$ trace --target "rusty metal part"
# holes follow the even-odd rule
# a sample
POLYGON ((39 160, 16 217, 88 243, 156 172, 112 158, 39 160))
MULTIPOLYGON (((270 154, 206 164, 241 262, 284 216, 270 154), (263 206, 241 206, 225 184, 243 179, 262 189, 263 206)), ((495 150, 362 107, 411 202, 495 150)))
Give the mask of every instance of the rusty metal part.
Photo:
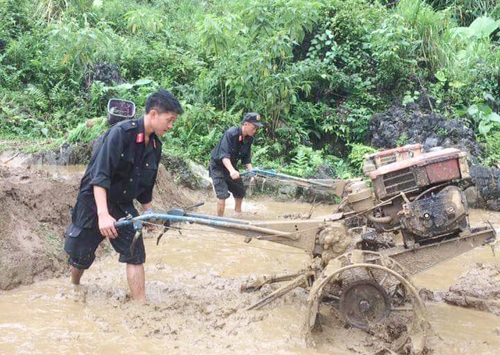
POLYGON ((408 159, 422 154, 422 150, 423 146, 420 144, 413 144, 387 150, 369 155, 365 156, 365 160, 364 164, 363 173, 367 176, 370 172, 375 170, 380 167, 386 165, 396 162, 408 159))
POLYGON ((397 339, 392 341, 392 350, 398 351, 411 338, 414 348, 422 350, 424 346, 428 324, 425 318, 426 312, 424 304, 418 293, 417 289, 412 283, 404 267, 394 260, 379 253, 358 250, 354 250, 330 261, 321 274, 312 285, 308 298, 308 307, 305 326, 310 332, 316 323, 319 306, 327 287, 333 288, 328 297, 338 298, 341 304, 344 291, 350 290, 354 293, 359 290, 360 285, 365 285, 362 295, 366 296, 370 294, 372 303, 368 304, 362 301, 368 299, 358 298, 354 295, 344 295, 344 310, 341 314, 346 315, 345 320, 350 324, 371 329, 373 326, 381 331, 381 326, 390 314, 403 315, 406 330, 397 339), (374 313, 374 317, 363 322, 363 309, 368 309, 367 313, 372 305, 377 304, 377 309, 374 313), (384 302, 385 296, 379 288, 383 288, 389 300, 390 308, 388 312, 384 302), (346 301, 350 304, 358 302, 356 307, 346 307, 346 301), (349 285, 343 288, 342 283, 349 285))
POLYGON ((269 295, 263 298, 257 302, 246 308, 246 310, 254 310, 259 309, 270 303, 275 300, 283 296, 287 293, 298 287, 303 287, 307 286, 308 282, 308 278, 315 274, 311 271, 312 272, 305 272, 301 274, 288 283, 273 292, 269 295))
POLYGON ((495 230, 490 227, 483 227, 465 231, 456 237, 440 240, 436 240, 432 243, 425 245, 421 245, 411 249, 407 249, 402 246, 392 248, 380 251, 381 255, 387 256, 397 261, 408 269, 410 274, 414 275, 432 267, 444 261, 454 258, 475 248, 489 243, 495 240, 496 234, 495 230))
POLYGON ((379 223, 386 224, 391 222, 393 218, 393 216, 390 216, 376 217, 372 214, 367 214, 366 216, 368 220, 375 223, 379 223))
POLYGON ((410 159, 383 166, 372 172, 369 175, 374 187, 377 198, 382 199, 396 195, 402 191, 407 193, 412 190, 424 188, 441 182, 458 180, 467 178, 468 172, 464 170, 462 175, 462 169, 464 164, 460 162, 466 155, 458 149, 448 148, 433 152, 425 153, 410 159))
POLYGON ((372 192, 368 185, 365 181, 359 181, 351 184, 348 189, 347 201, 351 205, 355 212, 360 212, 369 210, 374 207, 375 202, 372 195, 372 192))
POLYGON ((389 296, 383 287, 375 281, 368 279, 356 281, 348 285, 342 292, 339 304, 339 311, 348 324, 354 327, 362 329, 368 329, 371 325, 380 323, 388 317, 391 311, 390 301, 389 296))

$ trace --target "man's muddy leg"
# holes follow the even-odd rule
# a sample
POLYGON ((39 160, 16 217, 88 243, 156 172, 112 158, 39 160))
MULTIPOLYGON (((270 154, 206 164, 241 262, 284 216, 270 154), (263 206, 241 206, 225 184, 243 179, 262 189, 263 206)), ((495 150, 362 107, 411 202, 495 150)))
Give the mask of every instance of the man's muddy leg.
POLYGON ((83 269, 79 269, 71 265, 70 264, 71 279, 71 283, 75 285, 79 285, 80 284, 80 280, 85 270, 83 269))
POLYGON ((127 279, 132 296, 132 299, 138 301, 145 301, 145 278, 144 265, 142 264, 136 265, 127 263, 126 266, 127 279))
POLYGON ((225 199, 218 199, 217 204, 217 214, 220 218, 221 217, 224 215, 225 205, 225 199))
POLYGON ((235 198, 235 212, 237 213, 241 213, 242 211, 242 204, 243 198, 235 198))

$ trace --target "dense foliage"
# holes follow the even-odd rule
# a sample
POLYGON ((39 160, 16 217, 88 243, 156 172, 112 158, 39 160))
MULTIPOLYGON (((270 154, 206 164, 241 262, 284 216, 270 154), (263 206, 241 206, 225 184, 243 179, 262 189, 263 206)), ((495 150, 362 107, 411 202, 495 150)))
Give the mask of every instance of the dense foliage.
POLYGON ((472 127, 484 143, 491 165, 500 156, 499 101, 500 87, 500 49, 498 42, 500 7, 496 1, 434 0, 379 1, 375 0, 154 0, 0 0, 0 132, 2 136, 76 141, 95 136, 97 130, 104 127, 103 120, 95 119, 105 114, 107 100, 112 97, 131 99, 141 108, 148 93, 160 86, 170 90, 182 101, 186 112, 166 138, 165 149, 206 164, 211 149, 227 127, 237 124, 245 111, 260 111, 266 124, 264 131, 259 133, 254 153, 254 162, 262 167, 283 169, 290 174, 310 175, 319 164, 328 163, 341 177, 357 172, 363 154, 371 151, 367 145, 368 123, 373 114, 389 107, 395 100, 406 105, 423 95, 434 98, 432 109, 449 117, 460 117, 472 127), (85 124, 89 118, 100 124, 85 124))

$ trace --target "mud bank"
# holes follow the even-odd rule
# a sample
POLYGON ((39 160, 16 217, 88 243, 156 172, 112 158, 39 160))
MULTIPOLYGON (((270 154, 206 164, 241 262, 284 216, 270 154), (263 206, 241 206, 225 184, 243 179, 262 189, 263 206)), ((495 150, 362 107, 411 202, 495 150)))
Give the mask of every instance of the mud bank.
MULTIPOLYGON (((70 211, 75 202, 81 177, 83 172, 78 173, 66 172, 61 168, 59 172, 50 172, 29 167, 23 168, 8 168, 0 166, 0 228, 2 232, 0 239, 0 289, 11 289, 22 284, 30 284, 35 281, 60 275, 67 270, 66 255, 63 249, 64 232, 70 222, 70 211)), ((199 194, 179 187, 172 182, 172 176, 161 166, 154 194, 154 207, 159 210, 164 210, 174 206, 181 207, 193 204, 199 194)), ((99 253, 105 253, 104 249, 99 253)))
POLYGON ((2 256, 0 260, 0 289, 10 289, 21 284, 30 284, 36 280, 55 276, 61 273, 65 268, 65 257, 62 247, 62 238, 65 227, 68 223, 70 210, 75 200, 79 180, 75 179, 60 177, 41 171, 31 171, 31 169, 8 169, 0 167, 0 227, 2 231, 0 239, 0 252, 2 256))

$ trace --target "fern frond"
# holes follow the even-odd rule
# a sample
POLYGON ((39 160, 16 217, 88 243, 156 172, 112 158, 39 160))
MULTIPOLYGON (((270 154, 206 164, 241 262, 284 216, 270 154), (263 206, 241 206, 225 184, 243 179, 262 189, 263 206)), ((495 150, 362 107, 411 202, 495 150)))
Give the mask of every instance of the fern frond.
POLYGON ((34 107, 37 107, 43 109, 47 109, 49 100, 48 100, 47 96, 43 90, 42 89, 31 84, 29 84, 27 88, 24 91, 24 92, 29 100, 30 100, 34 107))

